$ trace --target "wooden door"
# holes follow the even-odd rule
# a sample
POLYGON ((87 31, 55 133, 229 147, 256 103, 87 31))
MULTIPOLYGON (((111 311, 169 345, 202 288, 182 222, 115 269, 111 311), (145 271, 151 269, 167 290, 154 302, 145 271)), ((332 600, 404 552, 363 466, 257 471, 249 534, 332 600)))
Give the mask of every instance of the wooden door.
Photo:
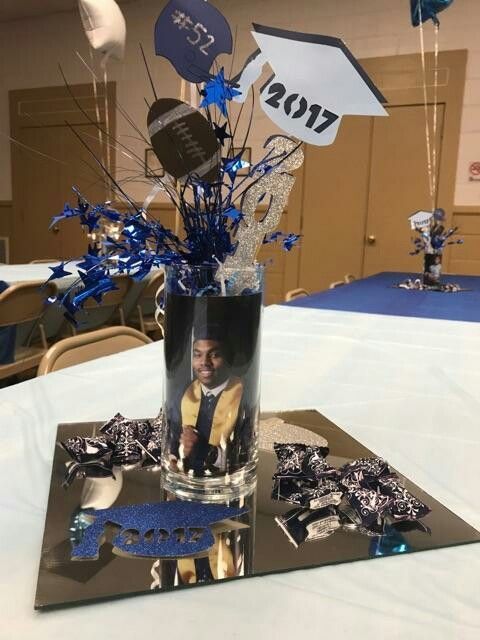
MULTIPOLYGON (((361 63, 388 100, 389 118, 344 117, 335 143, 328 147, 307 147, 301 195, 297 198, 302 237, 296 282, 294 286, 302 287, 312 292, 327 288, 330 282, 341 280, 347 273, 359 277, 386 270, 416 271, 421 268, 419 260, 409 255, 411 236, 407 217, 417 209, 431 209, 432 204, 429 196, 423 98, 423 78, 419 54, 365 60, 361 63)), ((452 224, 457 160, 467 51, 447 51, 439 54, 437 148, 438 188, 435 204, 447 210, 447 224, 452 224)), ((433 90, 433 54, 427 54, 427 85, 430 98, 433 90)), ((449 268, 450 252, 447 248, 444 259, 445 271, 449 268)), ((289 213, 294 220, 298 213, 290 205, 289 213)), ((432 105, 428 108, 432 117, 432 105)))
MULTIPOLYGON (((99 85, 96 105, 92 85, 75 85, 70 88, 87 115, 83 114, 69 94, 65 86, 14 91, 10 92, 11 135, 19 144, 11 143, 12 173, 13 230, 11 246, 11 262, 23 263, 40 258, 70 258, 79 256, 85 252, 88 240, 75 220, 67 220, 49 230, 51 218, 62 211, 65 201, 75 205, 76 198, 72 191, 72 185, 78 187, 88 200, 96 203, 107 200, 108 192, 104 185, 104 176, 90 153, 75 136, 69 126, 73 126, 86 142, 95 156, 100 159, 105 158, 105 137, 102 148, 97 126, 96 106, 98 107, 100 128, 105 129, 105 115, 103 86, 99 85)), ((115 137, 115 83, 108 83, 108 98, 109 127, 111 135, 115 137)))
POLYGON ((300 286, 311 292, 327 288, 329 284, 342 278, 346 273, 361 274, 363 255, 357 248, 363 246, 365 234, 365 212, 368 201, 368 190, 370 167, 370 154, 373 122, 372 118, 347 118, 343 119, 335 144, 329 147, 306 146, 303 189, 302 232, 300 260, 300 286))
MULTIPOLYGON (((425 135, 425 112, 424 105, 407 105, 388 108, 389 118, 376 118, 373 125, 366 232, 366 237, 362 275, 366 276, 383 271, 410 271, 417 272, 422 269, 421 258, 415 259, 410 254, 412 246, 407 217, 418 210, 432 210, 426 158, 427 158, 425 135)), ((436 141, 437 154, 441 157, 441 147, 445 104, 437 105, 438 119, 436 141)), ((433 120, 433 108, 430 104, 429 111, 430 120, 433 120)), ((436 198, 435 206, 442 204, 436 198)), ((440 178, 437 164, 437 180, 440 178)))

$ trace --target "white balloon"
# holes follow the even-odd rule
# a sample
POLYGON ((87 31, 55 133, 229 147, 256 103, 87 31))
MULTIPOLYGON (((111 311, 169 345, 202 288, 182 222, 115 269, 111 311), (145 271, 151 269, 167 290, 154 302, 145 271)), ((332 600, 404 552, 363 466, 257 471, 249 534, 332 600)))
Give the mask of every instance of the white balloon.
POLYGON ((124 17, 120 9, 115 0, 79 0, 79 8, 85 33, 93 49, 98 50, 105 55, 104 61, 111 56, 119 60, 123 58, 125 45, 126 33, 126 26, 124 17))

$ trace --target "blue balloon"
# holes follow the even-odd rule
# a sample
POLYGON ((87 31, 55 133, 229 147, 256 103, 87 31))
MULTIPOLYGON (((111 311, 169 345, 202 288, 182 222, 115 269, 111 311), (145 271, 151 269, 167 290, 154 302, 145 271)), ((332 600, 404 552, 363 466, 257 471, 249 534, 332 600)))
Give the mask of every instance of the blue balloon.
POLYGON ((170 0, 157 19, 154 36, 156 54, 168 59, 182 78, 193 83, 199 83, 211 79, 210 69, 216 57, 222 53, 232 53, 233 42, 230 28, 223 14, 209 2, 202 0, 170 0))
POLYGON ((438 26, 440 24, 436 14, 448 8, 453 2, 453 0, 411 0, 411 15, 412 25, 415 27, 419 26, 420 22, 424 22, 430 19, 438 26))

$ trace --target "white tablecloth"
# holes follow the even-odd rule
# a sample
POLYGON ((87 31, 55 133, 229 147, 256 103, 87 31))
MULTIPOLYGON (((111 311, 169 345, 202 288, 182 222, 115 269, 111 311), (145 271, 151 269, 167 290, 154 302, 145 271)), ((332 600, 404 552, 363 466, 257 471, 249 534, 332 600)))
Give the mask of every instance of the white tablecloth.
MULTIPOLYGON (((0 279, 10 284, 14 284, 25 281, 38 281, 45 282, 52 273, 49 267, 57 266, 60 262, 56 261, 51 263, 29 264, 10 264, 0 265, 0 279)), ((76 267, 76 263, 72 263, 65 266, 66 271, 72 272, 73 275, 54 281, 61 290, 64 290, 73 283, 78 276, 78 272, 76 267)))
MULTIPOLYGON (((25 281, 34 281, 45 282, 52 273, 49 267, 57 266, 59 261, 51 263, 29 264, 12 264, 0 265, 0 280, 10 284, 15 284, 25 281)), ((51 306, 46 310, 43 320, 47 338, 54 338, 64 323, 64 318, 62 309, 56 306, 51 306)), ((144 280, 133 283, 125 298, 123 305, 124 311, 127 318, 132 311, 149 277, 148 275, 144 280)), ((77 262, 65 264, 65 270, 73 274, 60 279, 54 279, 60 293, 65 292, 79 277, 77 262)), ((31 323, 18 332, 17 344, 23 344, 30 332, 32 327, 31 323)), ((95 317, 96 326, 104 319, 99 309, 95 317)), ((103 315, 108 318, 108 313, 103 315)))
MULTIPOLYGON (((49 268, 58 265, 58 261, 50 263, 30 264, 12 264, 0 265, 0 281, 3 281, 10 285, 16 284, 26 281, 37 281, 43 284, 48 279, 52 272, 49 268)), ((64 323, 64 319, 62 311, 58 307, 52 306, 46 309, 43 319, 43 324, 46 331, 47 338, 53 338, 57 334, 64 323)), ((78 271, 75 263, 65 265, 66 270, 73 274, 54 281, 60 292, 64 291, 78 279, 78 271)), ((17 345, 23 345, 29 337, 35 323, 28 323, 17 330, 17 345)))
MULTIPOLYGON (((211 639, 221 633, 233 638, 314 638, 327 634, 339 639, 464 640, 480 638, 480 544, 238 581, 232 583, 44 613, 32 611, 57 422, 104 419, 119 411, 131 417, 155 415, 162 401, 162 342, 145 347, 74 367, 0 391, 1 459, 0 531, 1 607, 0 639, 36 640, 143 637, 211 639)), ((272 306, 265 310, 263 349, 262 402, 264 411, 315 407, 473 525, 480 528, 479 462, 480 458, 480 330, 476 324, 272 306)))

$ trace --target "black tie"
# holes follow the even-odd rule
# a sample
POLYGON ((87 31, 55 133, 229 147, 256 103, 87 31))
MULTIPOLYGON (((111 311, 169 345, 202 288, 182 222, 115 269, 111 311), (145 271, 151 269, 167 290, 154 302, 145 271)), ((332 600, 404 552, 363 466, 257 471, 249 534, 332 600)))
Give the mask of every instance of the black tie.
POLYGON ((206 394, 206 398, 207 402, 209 408, 211 408, 213 401, 214 403, 215 397, 211 392, 210 394, 210 392, 206 394))

